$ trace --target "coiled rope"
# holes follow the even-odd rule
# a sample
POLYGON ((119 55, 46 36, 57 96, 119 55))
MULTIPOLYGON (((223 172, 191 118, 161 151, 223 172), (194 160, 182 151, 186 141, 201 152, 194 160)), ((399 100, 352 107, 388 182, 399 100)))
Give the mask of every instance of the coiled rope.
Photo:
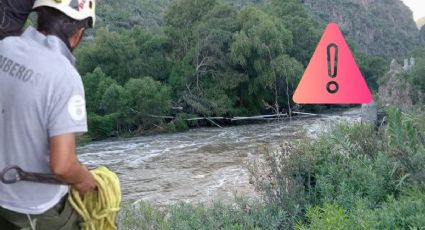
POLYGON ((97 191, 90 192, 82 196, 75 189, 71 189, 69 200, 70 203, 83 220, 82 226, 82 230, 113 230, 118 229, 115 222, 121 201, 121 197, 120 184, 117 175, 109 170, 105 167, 102 166, 91 171, 97 183, 97 191))

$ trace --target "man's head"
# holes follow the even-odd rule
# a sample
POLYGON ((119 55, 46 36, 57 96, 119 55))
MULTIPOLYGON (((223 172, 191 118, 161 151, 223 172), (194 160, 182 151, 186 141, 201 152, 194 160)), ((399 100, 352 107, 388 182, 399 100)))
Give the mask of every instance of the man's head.
POLYGON ((60 38, 68 47, 71 50, 77 47, 86 29, 94 26, 95 20, 95 0, 36 0, 34 6, 34 10, 36 10, 38 15, 38 30, 47 35, 54 35, 60 38))

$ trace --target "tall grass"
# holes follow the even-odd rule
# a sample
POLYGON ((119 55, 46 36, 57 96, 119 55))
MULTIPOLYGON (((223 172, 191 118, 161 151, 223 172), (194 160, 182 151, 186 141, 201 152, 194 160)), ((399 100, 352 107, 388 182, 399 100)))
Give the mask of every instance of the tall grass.
POLYGON ((190 229, 210 230, 215 229, 249 230, 266 229, 277 229, 281 228, 280 224, 290 217, 278 206, 261 204, 256 202, 249 202, 239 199, 235 205, 217 203, 207 206, 200 204, 196 205, 186 204, 183 203, 164 208, 157 208, 145 203, 138 204, 138 207, 126 205, 120 213, 119 220, 119 229, 137 230, 136 229, 158 230, 179 229, 183 230, 190 229))

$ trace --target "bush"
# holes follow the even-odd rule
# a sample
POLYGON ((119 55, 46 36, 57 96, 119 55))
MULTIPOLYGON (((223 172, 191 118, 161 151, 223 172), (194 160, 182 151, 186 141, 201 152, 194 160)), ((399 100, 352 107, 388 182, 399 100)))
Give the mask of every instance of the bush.
POLYGON ((239 200, 235 205, 226 205, 217 203, 207 206, 201 204, 195 205, 181 203, 161 209, 141 202, 138 207, 132 206, 127 206, 120 212, 119 219, 119 229, 143 229, 180 230, 192 229, 196 230, 209 229, 249 230, 266 229, 279 229, 283 227, 284 221, 289 217, 276 206, 266 205, 239 200))
POLYGON ((425 181, 425 137, 424 135, 425 131, 424 124, 425 120, 423 116, 414 116, 405 114, 394 108, 389 110, 389 123, 387 132, 389 137, 388 150, 389 155, 393 157, 396 164, 394 171, 400 178, 407 179, 412 183, 421 184, 425 181))
MULTIPOLYGON (((333 201, 346 208, 352 206, 358 198, 362 197, 369 200, 372 206, 384 200, 387 194, 394 194, 396 190, 391 175, 392 166, 387 156, 378 150, 383 146, 382 138, 384 138, 382 133, 376 133, 371 127, 363 125, 348 126, 340 125, 330 134, 326 134, 315 141, 309 142, 304 140, 294 144, 282 145, 279 153, 269 155, 267 167, 271 169, 265 180, 258 178, 256 183, 260 190, 264 191, 270 202, 276 202, 288 207, 304 209, 309 204, 323 203, 333 201)), ((297 214, 295 209, 289 213, 297 214)))
POLYGON ((425 229, 425 192, 418 190, 411 190, 398 199, 390 196, 389 200, 380 207, 375 209, 367 208, 363 200, 358 200, 355 205, 348 211, 335 204, 326 204, 308 209, 306 216, 306 223, 300 223, 295 227, 300 230, 309 229, 394 229, 425 229))
POLYGON ((170 103, 171 101, 169 88, 160 82, 155 80, 150 77, 146 77, 142 79, 131 79, 126 83, 124 87, 128 96, 127 101, 129 108, 129 112, 124 115, 127 124, 141 130, 152 128, 155 122, 159 123, 162 119, 155 117, 167 114, 167 113, 170 108, 170 103))
MULTIPOLYGON (((281 145, 280 151, 268 153, 265 165, 257 165, 252 168, 253 181, 257 188, 264 193, 268 203, 277 204, 293 218, 287 221, 294 225, 297 221, 312 223, 310 227, 314 229, 329 229, 333 226, 338 229, 355 229, 352 224, 373 226, 368 219, 349 219, 346 214, 362 210, 382 213, 387 210, 380 207, 397 207, 390 204, 396 202, 401 202, 400 195, 404 190, 414 187, 422 186, 424 182, 425 170, 424 132, 422 116, 413 116, 403 113, 396 109, 388 109, 388 126, 377 130, 373 127, 359 124, 351 125, 337 125, 332 132, 323 135, 316 140, 303 140, 296 143, 281 145), (356 207, 362 207, 357 211, 356 207)), ((376 222, 383 222, 384 213, 379 219, 375 218, 378 214, 373 214, 376 222)), ((410 215, 405 208, 406 212, 400 212, 402 219, 410 215)), ((412 206, 413 210, 423 210, 412 206)))
POLYGON ((164 212, 153 206, 143 202, 141 202, 136 205, 124 205, 120 212, 118 216, 118 229, 137 230, 154 230, 167 229, 170 227, 165 220, 165 216, 164 212))
POLYGON ((184 131, 189 129, 189 122, 185 120, 193 117, 193 115, 183 113, 179 113, 176 118, 173 122, 175 125, 177 131, 184 131))
POLYGON ((418 190, 411 190, 405 195, 398 199, 391 197, 389 201, 383 205, 383 207, 372 212, 371 213, 371 217, 363 217, 363 219, 370 218, 371 222, 373 228, 378 229, 425 229, 425 195, 424 191, 418 190))
POLYGON ((351 229, 362 229, 356 222, 351 219, 349 215, 346 215, 345 210, 337 205, 326 204, 321 207, 316 207, 308 209, 306 216, 309 222, 308 226, 300 224, 295 227, 295 229, 303 230, 312 229, 340 230, 351 229))
POLYGON ((111 114, 103 116, 98 115, 91 112, 88 116, 88 124, 89 130, 88 134, 92 139, 96 139, 114 136, 117 134, 117 122, 119 115, 118 113, 111 114))

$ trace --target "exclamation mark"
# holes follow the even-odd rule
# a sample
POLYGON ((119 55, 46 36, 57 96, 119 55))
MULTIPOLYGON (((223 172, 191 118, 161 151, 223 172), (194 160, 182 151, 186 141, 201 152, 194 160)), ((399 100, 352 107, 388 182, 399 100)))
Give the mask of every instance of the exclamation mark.
MULTIPOLYGON (((332 43, 327 47, 327 51, 328 71, 328 76, 332 79, 336 78, 338 73, 338 47, 336 44, 332 43), (334 53, 333 58, 332 57, 332 53, 333 55, 334 53)), ((339 84, 335 81, 333 80, 327 83, 327 91, 332 94, 333 94, 337 93, 339 89, 339 84)))

